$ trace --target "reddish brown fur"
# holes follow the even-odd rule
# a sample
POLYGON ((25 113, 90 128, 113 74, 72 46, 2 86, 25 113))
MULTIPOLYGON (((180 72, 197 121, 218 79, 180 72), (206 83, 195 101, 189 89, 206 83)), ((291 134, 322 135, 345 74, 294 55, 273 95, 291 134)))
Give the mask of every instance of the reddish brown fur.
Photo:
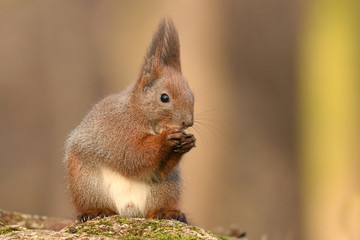
MULTIPOLYGON (((80 176, 81 175, 81 171, 82 165, 81 161, 79 161, 79 158, 77 154, 71 153, 68 160, 68 181, 71 182, 76 182, 80 176)), ((70 191, 72 203, 74 204, 78 212, 82 212, 80 211, 84 208, 81 203, 82 203, 82 201, 79 201, 77 192, 76 194, 76 189, 73 188, 74 185, 70 185, 69 189, 70 191)))
POLYGON ((105 207, 106 204, 100 204, 99 206, 95 206, 91 207, 87 202, 83 200, 82 194, 79 194, 79 189, 77 188, 77 184, 81 184, 82 181, 84 181, 84 172, 87 167, 86 165, 79 155, 71 151, 68 161, 68 183, 78 183, 76 184, 69 184, 69 189, 71 196, 71 200, 77 211, 78 215, 78 219, 87 217, 87 220, 97 216, 109 216, 117 213, 112 209, 105 207))
POLYGON ((163 20, 153 37, 152 42, 145 57, 138 80, 126 90, 118 94, 109 96, 96 105, 92 109, 82 122, 71 134, 67 141, 65 161, 67 165, 69 188, 72 200, 79 214, 79 219, 85 221, 97 216, 106 216, 119 213, 113 198, 102 184, 102 168, 108 168, 132 181, 147 184, 150 190, 150 194, 146 200, 146 210, 144 216, 148 217, 174 219, 186 222, 186 216, 178 210, 178 204, 181 191, 181 178, 178 166, 181 157, 195 146, 195 136, 185 133, 185 129, 193 125, 193 113, 194 97, 187 83, 181 75, 180 46, 177 33, 172 21, 163 20), (160 101, 160 96, 164 93, 168 94, 171 100, 168 104, 160 101))

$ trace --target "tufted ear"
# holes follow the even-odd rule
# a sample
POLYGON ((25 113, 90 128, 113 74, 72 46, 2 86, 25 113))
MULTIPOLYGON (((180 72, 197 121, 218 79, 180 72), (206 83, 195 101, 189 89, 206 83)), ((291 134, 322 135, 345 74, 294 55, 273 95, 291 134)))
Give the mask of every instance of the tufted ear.
POLYGON ((181 73, 180 50, 180 45, 178 36, 177 31, 172 20, 170 19, 163 19, 160 23, 157 30, 154 34, 150 45, 145 56, 143 64, 141 70, 139 80, 142 86, 151 86, 153 82, 157 79, 161 77, 164 66, 168 66, 181 73))

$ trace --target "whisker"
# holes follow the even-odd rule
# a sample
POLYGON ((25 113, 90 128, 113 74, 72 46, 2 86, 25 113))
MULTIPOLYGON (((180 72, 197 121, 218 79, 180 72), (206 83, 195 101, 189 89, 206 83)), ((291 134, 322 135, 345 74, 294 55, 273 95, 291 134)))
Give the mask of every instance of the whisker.
POLYGON ((201 121, 205 121, 210 122, 215 124, 219 124, 219 122, 210 118, 202 117, 197 117, 196 119, 201 121))
POLYGON ((206 122, 201 121, 197 120, 196 120, 199 124, 204 125, 207 127, 212 128, 212 129, 217 131, 218 133, 222 133, 222 132, 218 127, 206 122))
POLYGON ((196 127, 197 126, 193 126, 192 129, 194 129, 199 135, 202 142, 203 143, 205 143, 203 137, 201 133, 196 127))
POLYGON ((220 108, 212 108, 214 109, 209 109, 202 112, 195 113, 195 116, 199 116, 209 113, 211 113, 215 112, 222 109, 220 108))
POLYGON ((207 129, 214 137, 218 137, 217 134, 222 133, 219 129, 214 126, 211 125, 203 122, 195 121, 195 122, 199 124, 199 128, 200 126, 205 127, 207 127, 204 129, 207 129))

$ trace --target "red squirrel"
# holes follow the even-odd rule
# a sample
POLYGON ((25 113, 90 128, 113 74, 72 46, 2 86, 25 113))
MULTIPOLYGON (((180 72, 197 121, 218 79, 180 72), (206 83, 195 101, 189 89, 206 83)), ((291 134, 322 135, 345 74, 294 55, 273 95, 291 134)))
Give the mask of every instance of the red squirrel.
POLYGON ((71 133, 66 142, 65 153, 65 164, 67 172, 67 180, 72 202, 77 210, 79 221, 86 221, 98 216, 104 217, 117 214, 128 217, 139 217, 165 219, 173 219, 187 223, 186 216, 179 209, 179 202, 182 185, 179 163, 183 155, 194 147, 196 139, 193 135, 185 132, 187 128, 192 126, 194 122, 194 96, 181 72, 180 47, 177 31, 172 20, 164 19, 160 23, 144 58, 140 73, 136 81, 125 90, 117 94, 110 95, 95 105, 82 121, 71 133))

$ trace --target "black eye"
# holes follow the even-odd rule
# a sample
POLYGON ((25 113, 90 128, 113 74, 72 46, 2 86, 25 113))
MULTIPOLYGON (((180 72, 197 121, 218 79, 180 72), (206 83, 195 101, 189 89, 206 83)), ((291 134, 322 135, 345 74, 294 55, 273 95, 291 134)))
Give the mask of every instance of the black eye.
POLYGON ((165 94, 162 94, 160 98, 163 103, 166 103, 170 101, 170 99, 168 95, 164 93, 165 94))

